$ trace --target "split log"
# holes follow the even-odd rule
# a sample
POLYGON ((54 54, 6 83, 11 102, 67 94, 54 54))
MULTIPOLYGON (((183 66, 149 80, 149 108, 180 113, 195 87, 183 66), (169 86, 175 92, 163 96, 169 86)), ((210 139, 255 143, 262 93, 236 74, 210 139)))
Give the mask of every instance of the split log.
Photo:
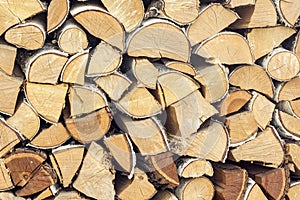
POLYGON ((225 6, 230 8, 234 8, 238 7, 243 6, 255 5, 255 0, 230 0, 229 2, 225 4, 225 6))
POLYGON ((5 114, 12 115, 15 111, 16 104, 17 102, 17 98, 20 90, 20 86, 21 86, 23 81, 20 77, 10 76, 1 71, 0 72, 0 94, 1 92, 0 101, 0 112, 4 113, 5 114))
POLYGON ((300 16, 300 11, 299 13, 300 5, 296 2, 298 1, 293 0, 286 2, 282 0, 276 0, 275 3, 277 10, 279 14, 279 19, 287 26, 294 26, 298 20, 300 16))
POLYGON ((245 194, 245 200, 254 200, 258 199, 263 200, 268 200, 266 196, 265 195, 262 190, 257 183, 254 183, 256 182, 252 180, 254 179, 248 178, 248 182, 247 187, 245 194))
POLYGON ((254 59, 250 47, 247 40, 239 34, 232 32, 223 32, 214 35, 200 44, 194 51, 194 53, 206 59, 207 62, 215 64, 254 64, 254 59), (220 49, 228 49, 225 51, 220 51, 220 49))
POLYGON ((252 50, 255 60, 256 60, 269 53, 276 47, 277 47, 285 40, 291 36, 296 32, 294 29, 284 26, 276 26, 274 27, 258 28, 254 28, 250 30, 247 34, 247 38, 249 42, 249 44, 252 50))
POLYGON ((212 180, 215 185, 215 191, 216 189, 215 197, 216 199, 229 200, 233 199, 240 200, 244 198, 244 194, 246 190, 247 181, 248 179, 248 175, 246 170, 234 165, 215 163, 217 164, 213 164, 214 174, 212 178, 212 180))
MULTIPOLYGON (((0 159, 0 191, 3 191, 12 189, 14 186, 11 179, 9 172, 9 171, 6 167, 4 163, 4 160, 2 159, 0 159)), ((0 199, 2 199, 1 196, 1 192, 0 195, 0 199)))
POLYGON ((55 196, 54 200, 64 200, 68 199, 77 200, 89 200, 86 198, 81 196, 77 191, 72 190, 70 191, 63 191, 59 192, 59 194, 55 196))
POLYGON ((296 116, 300 118, 300 100, 292 100, 294 101, 289 101, 287 102, 289 107, 290 107, 291 111, 290 113, 291 113, 296 116))
POLYGON ((208 178, 204 177, 198 177, 200 178, 190 179, 183 179, 180 183, 180 185, 176 188, 175 193, 178 198, 178 199, 182 200, 197 199, 203 199, 212 200, 214 195, 214 186, 213 184, 208 178))
POLYGON ((17 200, 27 200, 24 198, 15 196, 13 193, 7 192, 0 192, 0 198, 2 199, 17 200))
POLYGON ((4 36, 5 40, 9 43, 13 44, 19 48, 23 48, 29 50, 35 50, 39 49, 43 47, 46 39, 46 31, 43 22, 40 20, 31 20, 24 23, 20 24, 19 24, 7 30, 4 36))
POLYGON ((286 159, 288 163, 287 164, 289 168, 292 175, 298 178, 300 175, 300 162, 299 158, 298 153, 300 149, 300 144, 297 142, 287 142, 285 145, 286 155, 286 159))
POLYGON ((133 61, 132 68, 134 76, 137 80, 137 83, 138 87, 146 87, 150 89, 156 89, 157 80, 158 76, 158 70, 148 59, 142 58, 135 58, 133 61))
POLYGON ((61 26, 65 21, 69 13, 70 8, 70 4, 69 0, 62 0, 64 1, 58 0, 52 0, 49 4, 47 11, 47 31, 48 33, 52 32, 61 26))
POLYGON ((250 66, 244 65, 246 66, 241 66, 237 68, 232 72, 231 73, 229 77, 229 83, 234 86, 241 87, 239 88, 244 89, 248 90, 251 89, 261 93, 271 98, 273 98, 274 94, 274 87, 271 79, 268 75, 263 68, 257 65, 250 66), (255 77, 254 81, 253 77, 255 77))
POLYGON ((15 60, 17 55, 17 48, 8 44, 1 40, 0 43, 0 48, 1 52, 0 57, 0 69, 2 70, 9 75, 12 75, 13 73, 14 68, 15 64, 15 60))
POLYGON ((48 188, 47 188, 40 193, 39 192, 38 196, 35 197, 34 200, 42 200, 47 198, 53 196, 53 194, 49 186, 48 188))
POLYGON ((90 143, 93 141, 96 141, 102 138, 108 131, 110 127, 112 119, 111 114, 108 108, 104 107, 97 111, 95 111, 86 115, 74 118, 65 118, 65 121, 66 127, 72 137, 73 138, 83 144, 90 143))
POLYGON ((282 165, 284 158, 284 150, 282 145, 281 140, 276 130, 272 127, 268 127, 263 131, 254 139, 237 147, 237 148, 230 150, 229 155, 229 159, 238 162, 242 160, 245 161, 257 162, 260 164, 267 166, 276 168, 282 165))
POLYGON ((52 151, 52 156, 50 157, 52 165, 57 172, 57 174, 60 180, 60 183, 63 184, 63 187, 68 187, 72 182, 72 180, 80 166, 83 160, 84 146, 80 145, 65 145, 67 146, 62 146, 52 151))
POLYGON ((184 73, 188 75, 194 76, 196 75, 196 71, 194 67, 191 64, 183 62, 175 61, 168 61, 164 63, 166 67, 167 67, 174 70, 178 71, 182 73, 184 73))
POLYGON ((128 55, 134 57, 138 57, 143 56, 151 58, 167 58, 179 61, 187 62, 189 59, 191 51, 189 42, 183 31, 173 24, 167 21, 163 20, 152 19, 144 23, 142 27, 136 30, 128 39, 128 47, 127 51, 128 55), (164 41, 163 43, 160 41, 164 41))
POLYGON ((300 89, 298 86, 300 83, 300 77, 296 76, 296 77, 286 82, 279 84, 276 89, 275 92, 274 100, 277 102, 282 101, 287 101, 294 100, 300 97, 300 89))
POLYGON ((300 186, 299 182, 296 182, 291 184, 289 189, 287 193, 287 196, 289 200, 297 200, 299 197, 300 186))
POLYGON ((178 174, 180 177, 187 178, 195 178, 200 177, 205 175, 208 176, 213 176, 214 170, 213 172, 213 168, 210 162, 202 159, 192 158, 182 158, 177 161, 176 160, 178 174))
POLYGON ((115 175, 109 170, 113 168, 112 167, 111 163, 106 151, 99 145, 94 142, 92 142, 88 149, 83 161, 82 166, 76 179, 73 183, 73 187, 77 190, 90 197, 101 200, 114 199, 115 193, 113 182, 115 175))
POLYGON ((238 29, 251 28, 263 27, 274 26, 277 24, 277 14, 275 6, 272 0, 255 0, 255 5, 243 6, 235 8, 235 10, 240 17, 237 21, 230 26, 230 28, 238 29))
POLYGON ((162 190, 164 191, 158 191, 154 197, 153 196, 152 200, 178 200, 178 198, 172 193, 167 190, 162 190))
POLYGON ((298 32, 295 38, 295 40, 292 47, 293 52, 298 56, 299 59, 300 55, 300 33, 298 32))
POLYGON ((187 30, 187 34, 192 46, 193 46, 214 35, 221 31, 227 27, 239 18, 237 14, 234 12, 230 10, 225 8, 220 4, 211 4, 206 7, 202 9, 201 10, 198 16, 189 26, 187 30))
POLYGON ((14 146, 18 144, 21 140, 18 136, 17 133, 10 128, 6 125, 3 119, 1 119, 0 122, 0 131, 1 135, 0 140, 0 158, 1 158, 6 154, 13 149, 14 146))
POLYGON ((73 7, 70 12, 74 19, 86 29, 89 33, 98 38, 99 38, 123 51, 125 43, 124 39, 125 37, 125 32, 123 27, 117 19, 100 7, 95 5, 79 5, 73 7), (97 24, 97 26, 94 25, 97 24))
POLYGON ((29 102, 36 111, 40 116, 42 118, 50 122, 58 122, 60 116, 65 103, 65 99, 68 88, 68 85, 64 84, 51 85, 45 84, 40 84, 27 82, 25 86, 25 90, 26 96, 29 102))

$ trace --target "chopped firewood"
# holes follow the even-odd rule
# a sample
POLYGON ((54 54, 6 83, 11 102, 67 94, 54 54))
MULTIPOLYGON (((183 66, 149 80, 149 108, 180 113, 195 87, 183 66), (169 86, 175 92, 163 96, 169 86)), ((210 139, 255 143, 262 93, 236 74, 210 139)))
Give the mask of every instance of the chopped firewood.
POLYGON ((62 51, 70 54, 74 54, 79 52, 82 51, 88 47, 88 40, 86 34, 83 29, 80 28, 75 22, 71 21, 67 21, 63 26, 59 32, 58 40, 57 42, 59 47, 62 51))
POLYGON ((116 190, 116 194, 119 199, 126 200, 145 199, 149 199, 155 195, 157 191, 156 190, 153 185, 149 182, 146 173, 141 170, 137 168, 135 170, 134 176, 131 180, 126 177, 122 176, 118 177, 116 180, 116 184, 115 186, 116 190))
POLYGON ((125 76, 119 73, 116 73, 106 76, 99 77, 95 79, 95 84, 96 82, 97 86, 101 88, 109 97, 111 99, 114 101, 118 101, 129 87, 131 85, 131 81, 125 76))
POLYGON ((300 32, 298 32, 296 36, 295 40, 292 47, 293 52, 298 56, 299 59, 300 57, 300 32))
POLYGON ((128 42, 128 47, 127 52, 129 56, 136 57, 145 56, 151 58, 167 58, 185 62, 189 61, 190 53, 190 46, 189 42, 187 38, 181 29, 169 22, 164 20, 158 20, 156 19, 147 21, 147 23, 143 24, 142 28, 136 30, 130 38, 128 42))
POLYGON ((1 40, 0 41, 0 48, 1 52, 0 57, 0 69, 2 70, 9 75, 12 75, 13 73, 15 62, 16 57, 17 53, 17 48, 10 45, 1 40))
POLYGON ((15 196, 13 193, 7 192, 0 192, 0 199, 7 200, 5 199, 10 200, 27 200, 24 198, 15 196))
POLYGON ((127 92, 126 92, 122 98, 118 101, 117 105, 119 109, 123 111, 130 116, 134 118, 144 118, 156 115, 161 112, 161 106, 157 100, 154 97, 148 90, 147 88, 143 87, 134 87, 127 92))
POLYGON ((53 194, 49 186, 48 188, 47 188, 40 193, 39 194, 38 196, 33 199, 35 200, 42 200, 47 198, 53 196, 53 194))
POLYGON ((228 115, 234 113, 238 111, 251 99, 252 96, 253 95, 245 90, 233 90, 229 92, 229 93, 221 102, 219 106, 220 114, 220 116, 223 116, 228 115))
POLYGON ((216 64, 214 65, 204 66, 200 66, 197 70, 196 75, 194 78, 202 85, 201 89, 204 95, 205 99, 211 103, 212 103, 216 102, 220 100, 225 96, 228 91, 229 87, 229 83, 226 71, 224 66, 220 64, 216 64))
POLYGON ((229 2, 225 4, 225 6, 230 8, 234 8, 242 6, 255 5, 255 0, 230 0, 229 2))
POLYGON ((46 120, 50 122, 58 122, 60 116, 65 103, 65 99, 68 88, 68 84, 59 84, 55 85, 41 84, 27 82, 25 86, 26 94, 26 96, 29 102, 41 117, 46 120))
MULTIPOLYGON (((299 199, 300 183, 298 182, 293 183, 291 184, 289 189, 287 193, 287 196, 289 200, 297 200, 299 199)), ((1 194, 0 192, 0 196, 1 198, 1 194)))
POLYGON ((212 166, 210 162, 202 159, 192 158, 181 158, 181 159, 177 161, 177 168, 178 174, 180 177, 187 178, 195 178, 200 177, 204 175, 208 176, 212 176, 214 172, 212 166))
POLYGON ((117 162, 121 169, 120 171, 124 171, 129 174, 128 177, 130 178, 133 176, 134 170, 136 163, 136 155, 133 149, 133 147, 132 143, 129 138, 127 133, 124 133, 120 134, 114 135, 107 137, 104 138, 104 142, 116 162, 117 162))
POLYGON ((271 79, 268 75, 263 68, 257 65, 250 66, 244 65, 246 66, 241 66, 237 68, 230 74, 229 79, 229 83, 232 85, 240 87, 241 89, 245 89, 247 90, 251 89, 256 91, 262 93, 271 98, 273 98, 274 94, 274 87, 271 79))
POLYGON ((187 34, 192 46, 193 46, 210 37, 216 34, 221 31, 227 27, 239 18, 237 14, 234 12, 230 10, 225 8, 220 4, 211 4, 201 10, 196 20, 192 22, 189 26, 187 30, 187 34))
POLYGON ((237 12, 240 17, 237 21, 230 26, 230 28, 240 29, 249 28, 266 27, 271 26, 275 26, 277 23, 277 14, 275 6, 272 0, 256 0, 254 5, 243 6, 235 8, 236 13, 237 12))
POLYGON ((272 119, 273 112, 275 108, 275 104, 266 98, 265 96, 255 92, 252 92, 252 98, 249 103, 248 108, 253 114, 256 122, 260 128, 265 129, 272 119))
POLYGON ((65 83, 73 83, 81 85, 84 85, 85 71, 87 65, 89 54, 89 50, 87 50, 76 54, 69 58, 69 59, 64 66, 62 70, 60 80, 65 83))
POLYGON ((0 119, 0 131, 1 135, 0 140, 0 158, 2 157, 10 151, 12 150, 12 148, 20 142, 20 138, 18 136, 16 132, 6 125, 3 119, 0 119))
POLYGON ((182 73, 174 71, 170 72, 167 72, 160 75, 159 75, 158 79, 158 83, 159 83, 162 89, 164 99, 159 99, 160 102, 163 106, 162 102, 165 102, 167 107, 172 104, 184 98, 195 91, 200 87, 198 83, 193 79, 186 75, 182 73))
POLYGON ((36 50, 42 48, 44 44, 46 37, 46 33, 44 25, 41 21, 36 20, 32 20, 21 24, 19 24, 7 30, 4 36, 5 40, 10 43, 20 48, 23 48, 29 50, 36 50))
MULTIPOLYGON (((4 160, 2 159, 0 159, 0 191, 9 190, 13 188, 14 186, 11 179, 9 172, 9 171, 6 167, 4 163, 4 160)), ((0 199, 2 199, 1 196, 1 192, 0 195, 0 199)))
POLYGON ((197 90, 186 97, 173 104, 166 108, 167 116, 165 124, 166 131, 170 134, 187 138, 198 130, 202 123, 212 116, 217 113, 217 110, 203 98, 202 94, 197 90), (191 119, 188 121, 185 119, 191 119))
POLYGON ((123 27, 117 19, 100 7, 95 5, 79 5, 73 7, 70 12, 74 19, 86 29, 89 33, 98 38, 99 38, 123 51, 125 43, 124 39, 125 37, 125 32, 123 27), (97 26, 94 25, 97 24, 97 26))
POLYGON ((102 108, 106 107, 108 103, 107 102, 106 98, 102 92, 98 89, 96 87, 87 85, 85 86, 77 86, 73 85, 75 86, 70 87, 69 92, 69 96, 68 94, 70 105, 70 116, 80 116, 80 115, 89 113, 102 108))
POLYGON ((91 53, 87 68, 88 68, 87 72, 87 76, 95 76, 111 74, 117 70, 121 64, 122 60, 122 56, 120 51, 114 48, 110 45, 102 41, 91 51, 91 53))
POLYGON ((144 14, 144 6, 142 0, 133 0, 129 1, 125 0, 101 0, 105 7, 109 12, 112 15, 118 19, 123 25, 126 31, 126 32, 130 32, 134 30, 142 22, 144 14))
POLYGON ((245 161, 251 161, 260 163, 264 165, 276 168, 282 164, 284 159, 284 150, 282 145, 281 140, 276 130, 272 127, 268 127, 257 136, 257 137, 250 141, 241 145, 234 149, 230 150, 229 155, 229 159, 238 162, 242 160, 245 161))
POLYGON ((295 117, 300 118, 300 100, 298 99, 290 101, 282 101, 277 104, 278 105, 277 107, 279 110, 284 112, 295 117))
POLYGON ((191 64, 183 62, 177 61, 169 61, 164 63, 166 67, 186 74, 189 75, 195 76, 196 75, 196 71, 194 67, 191 64))
POLYGON ((0 112, 4 113, 5 114, 12 115, 15 111, 16 104, 17 102, 17 98, 20 90, 20 86, 21 86, 23 81, 21 78, 13 76, 10 76, 1 71, 0 72, 0 94, 1 92, 0 101, 0 112))
POLYGON ((176 188, 175 193, 178 198, 178 199, 182 200, 197 199, 201 199, 212 200, 214 195, 215 190, 213 184, 208 178, 204 177, 198 177, 200 178, 188 179, 182 179, 179 186, 176 188))
POLYGON ((202 43, 195 49, 194 53, 206 59, 208 62, 216 64, 253 64, 254 60, 250 47, 247 40, 239 34, 232 32, 222 32, 215 35, 206 40, 202 43), (226 51, 220 51, 220 49, 226 49, 226 51))
POLYGON ((59 192, 59 194, 55 196, 54 200, 64 200, 68 199, 77 200, 88 200, 87 198, 80 196, 80 195, 77 191, 73 190, 69 191, 63 191, 59 192))
POLYGON ((82 143, 89 143, 93 141, 96 141, 102 138, 108 131, 110 127, 112 119, 110 112, 107 107, 104 107, 97 111, 79 117, 73 118, 66 118, 65 121, 66 127, 70 133, 71 136, 78 141, 82 143))
POLYGON ((285 144, 286 154, 288 165, 293 176, 296 176, 298 178, 300 175, 300 156, 299 158, 298 153, 300 149, 300 144, 295 142, 289 142, 285 144))
POLYGON ((68 55, 58 50, 52 49, 43 49, 38 52, 32 56, 27 59, 24 68, 27 80, 31 82, 42 83, 56 84, 63 68, 68 59, 68 55))
POLYGON ((275 0, 275 4, 280 18, 279 20, 283 22, 286 26, 294 26, 297 21, 298 23, 298 19, 300 16, 300 10, 299 12, 300 7, 299 3, 295 0, 286 1, 282 0, 275 0))
POLYGON ((72 180, 76 173, 83 160, 84 146, 80 145, 65 145, 67 146, 62 146, 52 151, 52 156, 50 157, 52 164, 56 170, 61 183, 63 184, 63 187, 68 187, 72 182, 72 180))
POLYGON ((252 180, 254 179, 248 178, 248 182, 247 187, 245 194, 245 198, 243 199, 248 200, 258 200, 256 199, 263 200, 268 200, 267 198, 260 187, 259 186, 259 185, 255 183, 256 182, 252 180))
POLYGON ((1 2, 1 6, 0 17, 1 15, 0 22, 0 35, 2 35, 8 28, 25 20, 26 19, 44 11, 45 9, 42 3, 38 0, 29 0, 25 3, 22 1, 6 0, 2 0, 1 2))
POLYGON ((275 96, 274 98, 276 102, 283 101, 287 101, 294 100, 300 97, 300 88, 298 87, 300 83, 300 77, 298 76, 296 76, 296 77, 286 82, 284 82, 278 85, 275 91, 275 96))
POLYGON ((115 176, 110 170, 112 166, 109 158, 106 151, 99 145, 94 142, 92 142, 88 149, 88 150, 84 158, 82 166, 76 179, 73 183, 73 187, 84 194, 90 197, 101 200, 114 199, 115 192, 113 182, 115 176))
MULTIPOLYGON (((154 197, 150 199, 153 200, 178 200, 178 199, 174 194, 167 190, 162 190, 164 191, 158 191, 154 197)), ((0 194, 1 196, 1 192, 0 194)))
POLYGON ((70 5, 70 4, 69 0, 51 0, 49 6, 48 5, 47 16, 47 31, 48 33, 52 32, 61 26, 65 21, 69 13, 70 5))
POLYGON ((255 59, 256 60, 269 53, 276 47, 278 47, 283 41, 291 36, 296 32, 294 29, 284 26, 276 26, 274 27, 257 28, 251 29, 248 34, 247 32, 247 37, 255 59))
POLYGON ((289 102, 292 110, 295 115, 300 118, 300 100, 294 100, 289 102))
POLYGON ((148 59, 142 58, 135 58, 132 65, 133 74, 137 80, 138 87, 146 87, 152 89, 156 89, 156 85, 158 76, 158 70, 148 59))
POLYGON ((142 155, 155 155, 160 153, 165 152, 168 150, 168 143, 167 143, 165 134, 161 126, 158 121, 154 118, 150 118, 139 120, 134 120, 128 117, 120 115, 115 115, 114 118, 115 121, 122 130, 127 133, 139 150, 142 155))
POLYGON ((215 163, 214 165, 213 163, 214 174, 212 178, 212 180, 215 185, 216 195, 215 197, 218 199, 230 200, 233 199, 240 200, 244 198, 244 192, 245 194, 248 179, 248 175, 246 170, 234 165, 229 164, 225 164, 215 163))
POLYGON ((68 132, 64 126, 63 127, 62 123, 57 123, 59 124, 52 125, 48 128, 42 130, 30 143, 31 146, 37 147, 42 149, 53 148, 57 147, 61 145, 65 142, 70 138, 70 136, 68 132))

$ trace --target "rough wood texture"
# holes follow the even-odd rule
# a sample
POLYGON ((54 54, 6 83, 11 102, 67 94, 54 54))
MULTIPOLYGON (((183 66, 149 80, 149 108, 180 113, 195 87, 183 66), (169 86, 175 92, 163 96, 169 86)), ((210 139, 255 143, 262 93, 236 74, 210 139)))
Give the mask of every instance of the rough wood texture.
POLYGON ((20 142, 20 139, 15 131, 14 131, 6 125, 3 119, 1 119, 0 122, 0 130, 1 134, 0 141, 0 156, 1 158, 6 154, 16 145, 20 142))
POLYGON ((280 101, 286 100, 287 101, 296 99, 300 97, 300 90, 297 86, 299 85, 300 81, 300 77, 296 77, 286 82, 279 84, 276 89, 275 94, 275 98, 274 96, 275 101, 279 102, 280 101))
POLYGON ((69 3, 70 4, 69 0, 52 0, 49 5, 48 7, 47 14, 47 31, 48 33, 52 32, 56 29, 61 26, 66 19, 69 12, 70 7, 69 3))
MULTIPOLYGON (((6 190, 12 189, 14 186, 11 179, 9 172, 9 171, 6 167, 4 163, 4 160, 2 159, 0 159, 0 189, 1 191, 6 190)), ((0 197, 1 199, 1 194, 0 197)))
POLYGON ((212 176, 214 172, 213 169, 213 168, 210 162, 202 159, 190 158, 183 158, 177 161, 176 160, 177 165, 177 169, 178 173, 179 176, 185 178, 193 178, 200 177, 204 175, 208 176, 212 176))
POLYGON ((260 187, 258 185, 255 181, 252 180, 254 179, 249 178, 248 180, 247 189, 245 193, 245 200, 257 200, 255 199, 267 200, 267 198, 260 187))
POLYGON ((287 194, 287 196, 289 199, 290 200, 297 200, 299 197, 300 186, 299 183, 295 183, 291 184, 291 185, 287 194))
POLYGON ((299 11, 300 7, 297 1, 293 0, 286 2, 282 0, 276 0, 275 2, 277 10, 279 14, 280 19, 285 25, 290 26, 294 26, 298 20, 300 13, 299 11))
POLYGON ((9 75, 12 75, 13 73, 15 61, 17 53, 17 48, 8 44, 3 41, 0 41, 0 49, 2 53, 0 55, 0 69, 2 70, 9 75))
POLYGON ((137 79, 137 83, 138 87, 146 87, 152 89, 156 89, 156 85, 158 76, 158 70, 148 59, 142 58, 138 58, 134 59, 132 66, 133 73, 136 79, 137 79))

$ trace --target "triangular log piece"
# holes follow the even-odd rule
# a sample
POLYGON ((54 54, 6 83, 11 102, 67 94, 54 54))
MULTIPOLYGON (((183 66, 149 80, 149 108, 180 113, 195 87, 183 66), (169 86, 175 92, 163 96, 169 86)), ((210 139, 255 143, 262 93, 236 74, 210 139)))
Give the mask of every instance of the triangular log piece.
POLYGON ((300 87, 298 87, 300 83, 300 77, 296 76, 296 77, 286 82, 284 82, 278 85, 275 92, 275 96, 274 98, 276 102, 283 101, 287 101, 294 100, 300 97, 300 87))
POLYGON ((47 31, 48 33, 52 32, 61 26, 65 21, 69 13, 70 5, 70 1, 68 0, 52 0, 49 4, 47 12, 47 31))
POLYGON ((161 190, 163 191, 158 191, 156 194, 151 200, 178 200, 178 199, 174 194, 167 190, 161 190))
POLYGON ((294 53, 298 56, 299 59, 300 55, 300 33, 298 32, 295 38, 295 41, 294 41, 292 49, 294 53))
POLYGON ((247 188, 245 194, 245 200, 268 200, 267 198, 258 184, 253 181, 253 179, 249 178, 248 177, 248 181, 247 188))
POLYGON ((17 54, 17 48, 8 44, 1 40, 0 41, 0 48, 1 52, 0 57, 0 69, 2 70, 9 75, 12 75, 14 70, 15 62, 17 54))
POLYGON ((289 102, 292 110, 293 110, 293 112, 296 116, 300 118, 300 100, 294 100, 289 102))
POLYGON ((289 168, 291 173, 292 173, 291 175, 297 178, 300 177, 300 158, 298 154, 299 154, 300 148, 300 143, 298 142, 290 142, 292 141, 285 143, 286 157, 287 165, 289 168))
MULTIPOLYGON (((0 189, 1 191, 8 190, 12 189, 14 186, 11 179, 9 171, 6 167, 4 163, 4 160, 2 159, 0 159, 0 189)), ((0 199, 2 199, 1 196, 1 192, 0 195, 0 199)))
POLYGON ((213 176, 214 170, 213 172, 213 168, 210 162, 202 159, 192 158, 182 158, 176 161, 176 162, 178 174, 180 177, 187 178, 195 178, 203 176, 203 175, 208 176, 213 176))
POLYGON ((282 0, 275 0, 275 4, 278 12, 279 13, 280 21, 281 21, 287 26, 294 26, 298 21, 299 16, 300 18, 300 6, 297 0, 292 0, 288 2, 286 2, 282 0))
POLYGON ((177 61, 168 61, 164 63, 166 67, 167 67, 174 70, 179 71, 179 72, 184 73, 188 75, 194 76, 196 75, 196 71, 195 69, 191 64, 183 62, 177 61))
POLYGON ((14 131, 6 125, 3 119, 1 119, 0 122, 0 131, 1 135, 0 140, 0 158, 4 156, 6 154, 13 149, 13 147, 19 143, 21 141, 16 132, 14 131))
POLYGON ((287 193, 287 196, 289 200, 298 200, 299 198, 300 187, 300 183, 298 182, 293 183, 291 184, 289 189, 287 193))
POLYGON ((47 198, 53 196, 52 190, 50 188, 51 186, 47 188, 38 194, 34 199, 35 200, 42 200, 47 198))
POLYGON ((157 80, 158 76, 158 70, 148 59, 142 58, 135 58, 132 65, 133 74, 137 80, 138 87, 146 87, 150 89, 156 89, 157 80))

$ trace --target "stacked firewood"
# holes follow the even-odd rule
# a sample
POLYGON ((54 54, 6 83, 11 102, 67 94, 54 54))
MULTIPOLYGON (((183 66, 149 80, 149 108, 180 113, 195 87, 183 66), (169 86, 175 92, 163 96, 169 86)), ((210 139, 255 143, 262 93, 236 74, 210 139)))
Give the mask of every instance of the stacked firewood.
POLYGON ((300 193, 300 122, 300 38, 299 27, 300 5, 297 0, 229 0, 222 1, 198 0, 24 0, 0 0, 0 200, 49 199, 61 199, 138 200, 142 199, 165 200, 196 200, 201 199, 244 200, 284 199, 297 200, 300 193))

